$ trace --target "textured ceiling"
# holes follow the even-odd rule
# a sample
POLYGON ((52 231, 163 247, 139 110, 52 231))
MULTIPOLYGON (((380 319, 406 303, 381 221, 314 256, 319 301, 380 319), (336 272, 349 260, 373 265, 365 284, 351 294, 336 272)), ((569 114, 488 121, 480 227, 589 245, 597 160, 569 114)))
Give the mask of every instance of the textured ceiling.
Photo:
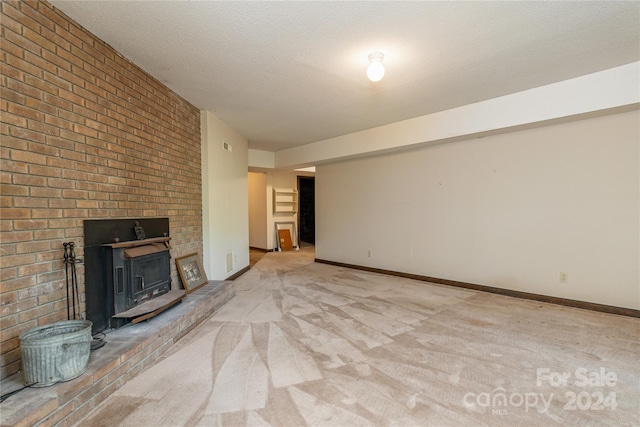
POLYGON ((201 110, 209 110, 248 139, 250 148, 276 151, 500 96, 640 60, 640 2, 302 2, 160 1, 55 1, 51 3, 201 110), (367 55, 374 50, 384 51, 386 74, 382 82, 370 83, 366 78, 367 55))

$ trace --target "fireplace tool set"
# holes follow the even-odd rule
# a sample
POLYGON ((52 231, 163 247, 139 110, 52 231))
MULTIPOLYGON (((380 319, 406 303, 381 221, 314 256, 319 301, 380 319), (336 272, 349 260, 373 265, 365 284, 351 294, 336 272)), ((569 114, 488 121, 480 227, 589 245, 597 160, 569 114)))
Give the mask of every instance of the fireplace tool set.
POLYGON ((66 279, 67 309, 67 314, 68 320, 74 320, 80 318, 80 306, 76 267, 76 263, 80 261, 76 257, 74 249, 74 242, 63 242, 64 252, 64 259, 66 279))
MULTIPOLYGON (((64 254, 64 258, 66 281, 67 307, 67 316, 68 320, 83 320, 81 315, 80 304, 80 296, 79 292, 76 268, 76 264, 83 261, 75 256, 74 242, 63 242, 64 254)), ((98 336, 93 336, 90 348, 92 351, 102 347, 106 343, 103 332, 96 335, 98 336)))

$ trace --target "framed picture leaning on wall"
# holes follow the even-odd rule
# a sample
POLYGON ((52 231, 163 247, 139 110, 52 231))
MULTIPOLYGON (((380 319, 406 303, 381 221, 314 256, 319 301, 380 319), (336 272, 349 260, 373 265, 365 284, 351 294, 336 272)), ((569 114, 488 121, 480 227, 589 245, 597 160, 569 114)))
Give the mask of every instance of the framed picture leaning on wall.
POLYGON ((208 283, 207 277, 199 256, 196 252, 182 257, 176 258, 176 266, 184 288, 187 294, 192 292, 208 283))

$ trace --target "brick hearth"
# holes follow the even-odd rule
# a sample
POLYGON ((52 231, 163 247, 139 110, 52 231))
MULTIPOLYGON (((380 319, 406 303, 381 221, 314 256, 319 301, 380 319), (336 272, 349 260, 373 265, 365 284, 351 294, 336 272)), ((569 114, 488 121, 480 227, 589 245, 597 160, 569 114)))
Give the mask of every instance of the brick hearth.
MULTIPOLYGON (((0 406, 0 425, 5 426, 69 426, 75 424, 106 398, 133 377, 154 364, 172 345, 205 320, 235 295, 235 289, 232 281, 210 281, 209 284, 186 296, 181 303, 151 319, 137 324, 132 324, 107 333, 105 346, 92 352, 86 372, 77 378, 48 387, 36 388, 27 388, 6 399, 0 406)), ((22 372, 2 380, 2 395, 23 385, 22 372)))

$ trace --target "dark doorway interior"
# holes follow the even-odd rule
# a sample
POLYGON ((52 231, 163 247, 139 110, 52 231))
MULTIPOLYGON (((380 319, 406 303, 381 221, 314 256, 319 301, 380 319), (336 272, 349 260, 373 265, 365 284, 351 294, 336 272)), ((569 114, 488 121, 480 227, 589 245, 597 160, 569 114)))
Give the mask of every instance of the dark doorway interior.
POLYGON ((299 208, 299 224, 300 228, 299 233, 299 240, 306 243, 315 244, 315 177, 298 176, 299 208))

